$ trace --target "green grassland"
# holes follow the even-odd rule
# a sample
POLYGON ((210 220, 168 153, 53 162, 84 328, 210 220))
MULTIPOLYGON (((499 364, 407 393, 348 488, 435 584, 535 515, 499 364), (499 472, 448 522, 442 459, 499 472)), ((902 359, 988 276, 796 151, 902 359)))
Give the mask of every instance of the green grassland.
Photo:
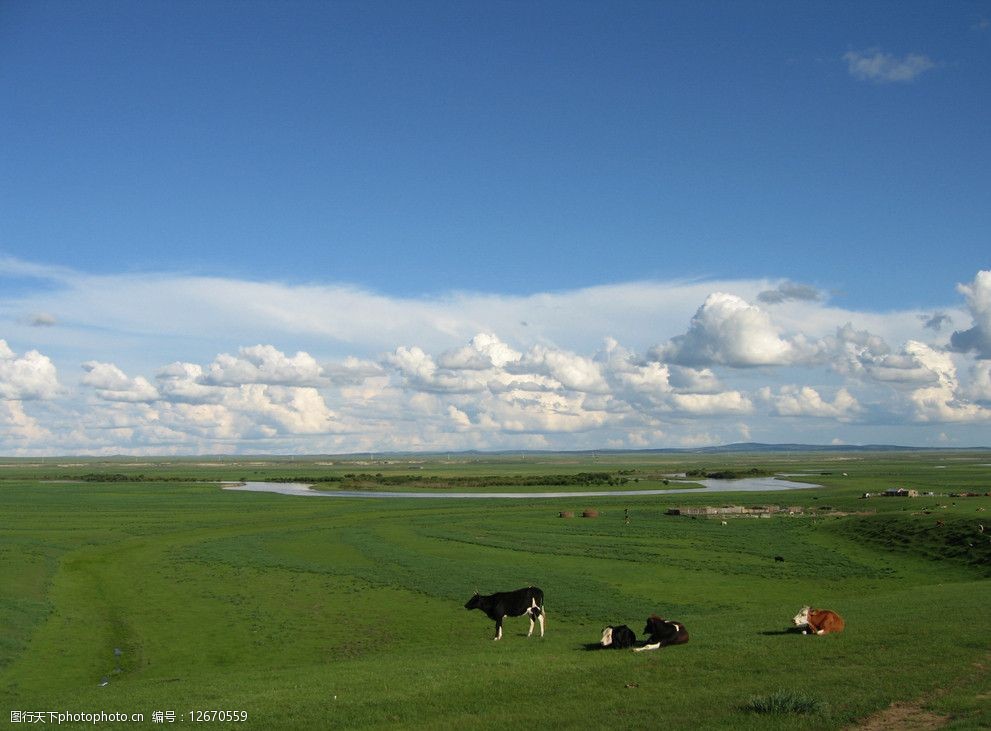
MULTIPOLYGON (((178 720, 197 710, 246 710, 248 722, 209 725, 258 729, 299 728, 658 728, 844 729, 899 700, 927 710, 949 729, 991 727, 991 621, 991 497, 950 497, 950 493, 991 491, 991 454, 934 452, 885 454, 440 456, 423 458, 0 461, 0 724, 14 711, 144 713, 145 722, 103 723, 98 728, 149 728, 154 711, 174 711, 178 720), (561 476, 608 472, 617 489, 656 488, 667 473, 696 469, 751 470, 799 472, 822 488, 783 493, 448 500, 309 498, 224 491, 210 480, 316 479, 361 476, 367 490, 396 488, 386 476, 427 475, 429 486, 465 488, 465 478, 478 478, 478 489, 539 490, 541 474, 556 491, 561 476), (485 592, 538 584, 546 594, 547 636, 527 639, 525 618, 507 619, 504 640, 492 642, 493 622, 462 607, 475 589, 485 592), (605 624, 628 624, 639 634, 649 613, 684 621, 692 637, 687 645, 651 652, 589 650, 605 624), (728 504, 802 506, 801 515, 709 519, 665 516, 668 507, 728 504), (791 617, 805 603, 837 610, 848 624, 840 635, 809 638, 786 631, 791 617), (891 486, 935 492, 932 497, 860 499, 891 486), (559 512, 596 508, 600 517, 561 519, 559 512)), ((567 489, 589 489, 579 479, 567 489)))

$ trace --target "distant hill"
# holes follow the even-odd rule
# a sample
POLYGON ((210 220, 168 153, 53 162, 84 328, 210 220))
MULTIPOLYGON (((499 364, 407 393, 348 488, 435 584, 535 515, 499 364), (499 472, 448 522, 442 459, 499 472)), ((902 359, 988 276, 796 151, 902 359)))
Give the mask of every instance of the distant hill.
POLYGON ((791 443, 773 444, 749 442, 693 448, 617 449, 573 450, 539 450, 525 449, 485 451, 481 450, 471 450, 444 452, 424 452, 418 453, 408 452, 376 453, 377 456, 444 455, 479 456, 511 455, 523 453, 537 455, 570 454, 577 455, 668 454, 721 454, 744 453, 796 453, 907 452, 958 452, 991 451, 991 447, 983 446, 961 447, 920 447, 878 444, 858 445, 845 444, 841 445, 824 445, 791 443))

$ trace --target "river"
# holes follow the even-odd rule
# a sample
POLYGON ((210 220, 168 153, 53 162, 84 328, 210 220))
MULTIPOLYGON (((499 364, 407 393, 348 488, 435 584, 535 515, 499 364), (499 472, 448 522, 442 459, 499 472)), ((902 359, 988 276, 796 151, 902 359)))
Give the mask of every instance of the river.
POLYGON ((486 499, 525 499, 548 498, 645 496, 685 493, 690 494, 725 492, 767 492, 817 488, 822 485, 802 483, 768 477, 731 480, 719 480, 709 479, 693 481, 702 488, 680 488, 641 490, 530 492, 465 492, 433 491, 403 492, 338 490, 328 491, 312 490, 309 484, 291 483, 248 482, 224 486, 225 490, 251 492, 266 492, 297 496, 315 496, 349 498, 385 498, 486 499))

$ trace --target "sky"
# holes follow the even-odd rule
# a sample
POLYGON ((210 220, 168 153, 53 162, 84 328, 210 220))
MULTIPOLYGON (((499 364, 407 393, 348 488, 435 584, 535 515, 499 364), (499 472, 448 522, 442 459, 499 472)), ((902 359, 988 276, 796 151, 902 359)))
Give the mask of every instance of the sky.
POLYGON ((742 441, 966 447, 991 443, 991 2, 810 3, 776 2, 31 2, 0 0, 0 455, 342 453, 381 451, 696 447, 742 441))

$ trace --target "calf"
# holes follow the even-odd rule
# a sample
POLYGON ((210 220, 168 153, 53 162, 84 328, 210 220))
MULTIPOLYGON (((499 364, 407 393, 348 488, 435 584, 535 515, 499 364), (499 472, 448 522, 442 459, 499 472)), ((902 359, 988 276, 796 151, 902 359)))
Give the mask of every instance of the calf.
POLYGON ((503 619, 507 616, 517 617, 526 614, 530 621, 530 627, 526 637, 531 637, 534 627, 534 620, 539 621, 541 638, 544 636, 544 625, 543 594, 542 590, 536 587, 530 587, 508 592, 500 592, 489 595, 481 595, 476 592, 472 598, 464 605, 467 610, 479 609, 496 622, 496 633, 494 640, 501 640, 503 619))
POLYGON ((637 652, 656 649, 670 645, 683 644, 690 640, 685 626, 679 622, 664 619, 656 615, 652 615, 647 621, 644 632, 647 637, 646 644, 633 650, 637 652))
POLYGON ((623 649, 634 646, 636 640, 636 636, 634 632, 624 624, 619 626, 608 626, 604 628, 600 642, 601 647, 609 647, 617 649, 623 649))
POLYGON ((843 619, 837 614, 830 610, 814 609, 805 605, 793 619, 793 623, 798 627, 804 627, 801 634, 813 634, 820 635, 842 631, 845 625, 843 619))

